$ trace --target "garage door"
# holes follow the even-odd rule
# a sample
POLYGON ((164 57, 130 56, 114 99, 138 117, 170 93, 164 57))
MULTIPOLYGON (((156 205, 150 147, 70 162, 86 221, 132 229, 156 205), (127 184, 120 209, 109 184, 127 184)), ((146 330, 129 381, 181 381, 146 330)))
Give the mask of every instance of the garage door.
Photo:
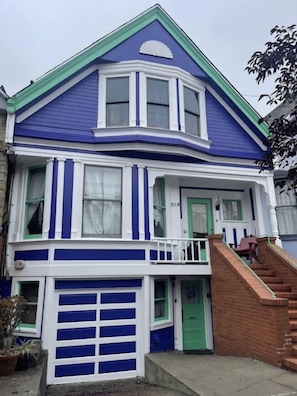
POLYGON ((53 336, 49 353, 49 362, 48 383, 61 383, 102 380, 133 377, 143 374, 143 359, 140 352, 142 342, 140 329, 141 317, 140 301, 141 295, 141 279, 120 279, 118 280, 56 280, 55 285, 55 304, 53 323, 53 336))

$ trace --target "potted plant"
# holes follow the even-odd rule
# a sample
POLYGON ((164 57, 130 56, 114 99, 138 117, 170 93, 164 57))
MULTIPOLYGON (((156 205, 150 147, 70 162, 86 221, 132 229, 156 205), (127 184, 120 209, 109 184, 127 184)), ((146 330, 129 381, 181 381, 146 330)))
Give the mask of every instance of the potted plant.
POLYGON ((14 349, 18 352, 19 352, 19 354, 16 366, 16 370, 19 371, 25 370, 29 368, 30 367, 34 367, 36 364, 39 358, 41 350, 41 344, 39 340, 32 339, 28 339, 26 340, 19 340, 14 349))
POLYGON ((26 305, 26 301, 24 297, 15 295, 10 297, 0 299, 0 375, 10 375, 14 372, 18 357, 19 353, 13 346, 12 348, 13 334, 14 330, 21 324, 22 320, 22 315, 25 309, 26 305))

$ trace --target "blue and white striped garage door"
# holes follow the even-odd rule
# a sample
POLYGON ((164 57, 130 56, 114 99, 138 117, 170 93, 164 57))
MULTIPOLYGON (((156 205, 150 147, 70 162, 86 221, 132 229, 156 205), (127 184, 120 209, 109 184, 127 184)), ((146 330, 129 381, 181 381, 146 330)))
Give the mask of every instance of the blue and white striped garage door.
POLYGON ((64 280, 55 282, 55 320, 53 324, 55 328, 55 342, 49 353, 49 372, 48 378, 51 383, 61 383, 102 380, 132 377, 143 375, 141 349, 141 335, 140 326, 141 322, 140 293, 142 284, 141 279, 120 279, 116 280, 80 280, 71 281, 64 280))

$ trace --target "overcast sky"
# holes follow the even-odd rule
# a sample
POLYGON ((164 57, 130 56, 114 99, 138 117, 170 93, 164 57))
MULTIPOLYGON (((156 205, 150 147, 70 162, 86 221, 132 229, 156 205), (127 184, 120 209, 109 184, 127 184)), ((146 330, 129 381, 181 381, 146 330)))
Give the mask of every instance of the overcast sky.
MULTIPOLYGON (((156 3, 156 0, 0 0, 1 19, 0 26, 0 85, 4 85, 7 93, 11 96, 29 84, 30 80, 34 80, 49 70, 139 14, 156 3)), ((273 87, 272 82, 262 86, 258 86, 253 76, 249 76, 244 69, 251 55, 257 50, 264 50, 264 45, 270 38, 270 31, 276 24, 288 26, 297 23, 297 0, 159 0, 159 3, 200 49, 248 101, 259 111, 262 116, 271 110, 264 101, 258 102, 258 96, 262 93, 269 93, 273 87)))

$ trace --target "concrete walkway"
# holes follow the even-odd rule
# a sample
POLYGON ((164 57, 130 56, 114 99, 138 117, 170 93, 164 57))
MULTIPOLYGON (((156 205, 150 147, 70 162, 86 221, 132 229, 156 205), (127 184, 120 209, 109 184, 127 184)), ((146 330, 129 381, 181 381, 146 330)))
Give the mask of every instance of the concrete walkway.
POLYGON ((182 352, 173 351, 165 353, 151 354, 146 356, 146 379, 150 382, 170 388, 190 396, 198 395, 201 396, 231 396, 235 395, 246 396, 286 396, 297 395, 297 373, 277 368, 259 361, 248 358, 242 358, 230 356, 204 355, 189 355, 182 352))

